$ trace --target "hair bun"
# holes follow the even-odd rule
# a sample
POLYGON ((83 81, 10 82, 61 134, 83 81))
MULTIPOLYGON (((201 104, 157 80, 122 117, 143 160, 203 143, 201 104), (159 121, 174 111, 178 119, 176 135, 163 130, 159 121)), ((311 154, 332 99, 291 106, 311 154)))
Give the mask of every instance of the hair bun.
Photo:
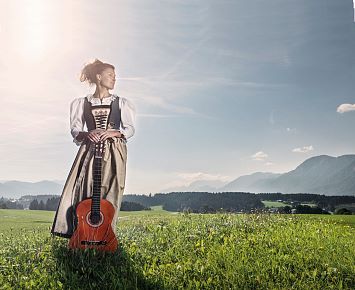
POLYGON ((98 59, 95 59, 94 61, 85 65, 81 72, 80 79, 81 83, 87 81, 90 85, 95 83, 97 82, 96 75, 101 73, 104 69, 109 68, 116 69, 113 65, 106 63, 103 62, 98 59))

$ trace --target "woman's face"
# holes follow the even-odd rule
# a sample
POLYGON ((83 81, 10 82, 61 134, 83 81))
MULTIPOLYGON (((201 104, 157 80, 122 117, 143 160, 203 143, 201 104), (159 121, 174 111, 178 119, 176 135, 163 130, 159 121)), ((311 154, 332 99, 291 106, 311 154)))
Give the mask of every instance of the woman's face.
POLYGON ((106 88, 109 89, 113 89, 115 84, 116 79, 116 75, 114 69, 110 68, 106 68, 101 72, 102 73, 97 75, 98 80, 101 86, 106 88))

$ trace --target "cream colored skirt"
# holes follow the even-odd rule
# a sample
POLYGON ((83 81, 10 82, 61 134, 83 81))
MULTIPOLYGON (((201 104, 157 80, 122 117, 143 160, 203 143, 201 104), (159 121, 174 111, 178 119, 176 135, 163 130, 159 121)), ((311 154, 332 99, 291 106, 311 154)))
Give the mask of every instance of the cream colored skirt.
MULTIPOLYGON (((76 205, 81 201, 92 196, 93 178, 92 170, 93 166, 93 143, 88 142, 81 145, 75 159, 64 187, 52 227, 51 233, 55 235, 70 238, 75 230, 75 222, 76 218, 75 211, 76 205)), ((126 168, 127 154, 126 141, 115 137, 106 141, 104 154, 102 162, 102 176, 101 197, 111 202, 115 209, 115 215, 112 224, 113 229, 116 233, 116 224, 125 186, 126 168)))

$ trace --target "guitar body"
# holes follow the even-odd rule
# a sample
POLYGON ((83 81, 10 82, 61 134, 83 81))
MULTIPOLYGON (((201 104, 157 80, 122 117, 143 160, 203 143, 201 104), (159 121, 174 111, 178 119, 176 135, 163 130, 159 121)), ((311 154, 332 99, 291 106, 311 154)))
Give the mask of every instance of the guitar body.
POLYGON ((86 199, 79 203, 76 209, 76 213, 78 221, 77 227, 69 242, 69 248, 76 249, 85 249, 89 248, 104 251, 115 252, 118 246, 118 242, 111 225, 115 212, 113 205, 108 201, 104 199, 100 199, 100 220, 94 223, 90 219, 92 207, 92 199, 86 199))

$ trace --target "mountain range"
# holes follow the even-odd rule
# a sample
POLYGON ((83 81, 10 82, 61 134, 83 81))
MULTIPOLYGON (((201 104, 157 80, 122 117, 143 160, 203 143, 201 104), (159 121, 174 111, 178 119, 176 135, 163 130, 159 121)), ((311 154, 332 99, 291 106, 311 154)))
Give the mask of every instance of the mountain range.
MULTIPOLYGON (((320 155, 308 159, 291 171, 282 174, 259 172, 248 175, 241 176, 230 182, 220 187, 214 187, 209 181, 199 182, 196 188, 196 182, 184 187, 184 191, 205 191, 204 188, 209 188, 209 191, 216 192, 234 191, 239 192, 254 192, 258 193, 263 192, 302 193, 309 193, 329 195, 355 195, 355 155, 343 155, 338 157, 334 157, 326 155, 320 155)), ((169 191, 181 191, 182 188, 176 188, 177 190, 170 188, 169 191)))
POLYGON ((46 180, 38 182, 26 182, 13 180, 11 181, 5 181, 2 183, 0 183, 0 197, 11 198, 19 198, 25 195, 60 195, 64 186, 59 181, 50 181, 46 180))
MULTIPOLYGON (((217 180, 209 181, 200 180, 193 182, 187 186, 177 187, 163 190, 160 192, 179 192, 183 191, 188 192, 198 191, 211 192, 223 192, 227 191, 264 193, 269 192, 296 193, 309 193, 329 195, 350 195, 355 196, 355 155, 344 155, 336 157, 325 155, 320 155, 308 159, 291 171, 282 174, 259 172, 248 175, 241 176, 228 183, 222 182, 217 180)), ((0 197, 11 198, 18 198, 24 195, 38 195, 43 194, 60 195, 63 188, 64 181, 42 181, 33 183, 29 182, 13 181, 5 181, 0 184, 0 197)))

